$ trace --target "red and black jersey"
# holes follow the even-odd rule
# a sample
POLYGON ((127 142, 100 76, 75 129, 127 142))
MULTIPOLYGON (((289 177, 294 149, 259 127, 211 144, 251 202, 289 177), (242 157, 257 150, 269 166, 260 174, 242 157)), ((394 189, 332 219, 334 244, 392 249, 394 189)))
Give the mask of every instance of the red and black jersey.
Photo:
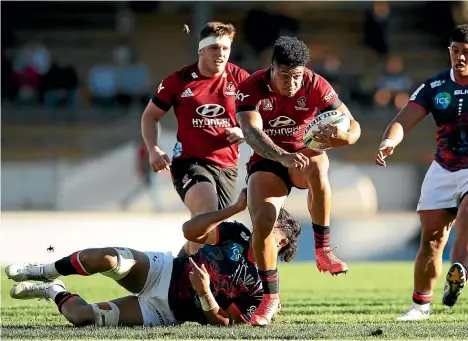
MULTIPOLYGON (((239 84, 236 99, 236 112, 257 111, 261 114, 263 121, 263 130, 272 140, 275 144, 288 152, 295 152, 304 148, 303 135, 308 123, 312 121, 318 111, 321 111, 329 107, 339 100, 337 94, 329 83, 321 76, 305 68, 302 87, 292 99, 285 97, 273 91, 270 69, 261 70, 256 72, 239 84)), ((260 155, 254 153, 250 160, 250 164, 262 159, 260 155)))
MULTIPOLYGON (((251 316, 261 302, 263 293, 262 283, 259 276, 257 266, 250 253, 249 242, 251 234, 250 230, 242 224, 237 222, 223 222, 217 228, 217 245, 204 245, 192 258, 198 266, 204 264, 210 275, 210 284, 211 290, 219 306, 225 310, 232 307, 247 324, 250 320, 251 316)), ((207 321, 200 304, 199 298, 192 286, 188 275, 191 270, 188 256, 174 259, 172 277, 169 292, 169 304, 177 320, 184 321, 192 321, 205 324, 207 321)))
POLYGON ((177 141, 174 147, 173 158, 196 158, 215 165, 221 168, 236 168, 239 156, 239 147, 227 141, 225 132, 226 128, 234 127, 238 125, 235 115, 235 94, 238 84, 250 75, 235 64, 227 63, 225 72, 216 78, 208 78, 201 75, 198 70, 197 64, 187 66, 182 69, 171 74, 160 83, 151 101, 161 109, 167 111, 173 106, 178 125, 177 141))

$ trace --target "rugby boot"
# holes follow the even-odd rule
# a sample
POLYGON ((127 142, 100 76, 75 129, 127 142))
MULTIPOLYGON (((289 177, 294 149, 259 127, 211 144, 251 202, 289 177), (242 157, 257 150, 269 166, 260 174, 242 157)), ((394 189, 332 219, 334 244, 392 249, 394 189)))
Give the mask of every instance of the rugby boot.
POLYGON ((423 306, 415 304, 413 304, 413 306, 409 309, 401 316, 395 319, 399 322, 412 321, 416 321, 428 319, 430 314, 429 305, 430 304, 427 304, 423 306))
POLYGON ((315 250, 316 256, 316 263, 317 267, 320 272, 329 272, 333 275, 337 275, 341 273, 347 273, 348 267, 346 263, 342 261, 337 257, 333 253, 334 249, 327 247, 322 247, 324 248, 319 248, 315 250))
POLYGON ((272 319, 276 316, 281 307, 279 294, 264 294, 263 298, 261 303, 254 313, 251 318, 251 324, 254 326, 266 327, 267 325, 271 323, 272 319))
POLYGON ((467 272, 463 265, 459 263, 455 263, 451 265, 451 266, 446 276, 446 282, 444 288, 444 294, 442 299, 442 303, 447 306, 453 307, 457 301, 458 297, 462 291, 465 286, 467 279, 467 272))
POLYGON ((23 282, 14 285, 10 292, 10 296, 15 299, 33 299, 35 298, 40 299, 44 299, 48 301, 53 298, 51 294, 53 291, 57 292, 57 288, 53 288, 53 286, 58 286, 66 290, 65 284, 59 280, 55 280, 57 281, 41 283, 23 282))
POLYGON ((51 281, 55 278, 49 278, 45 275, 44 270, 43 264, 21 263, 16 263, 8 265, 5 269, 5 272, 8 278, 12 279, 16 282, 20 282, 28 280, 46 281, 51 281))

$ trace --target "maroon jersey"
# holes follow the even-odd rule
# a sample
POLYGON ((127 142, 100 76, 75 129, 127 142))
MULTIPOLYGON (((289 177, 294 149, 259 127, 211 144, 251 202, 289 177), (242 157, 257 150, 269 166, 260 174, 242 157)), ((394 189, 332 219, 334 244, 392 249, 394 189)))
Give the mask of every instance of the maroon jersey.
MULTIPOLYGON (((321 76, 305 68, 302 87, 293 98, 288 98, 275 93, 271 84, 270 69, 257 71, 237 86, 236 107, 237 112, 248 111, 257 111, 261 114, 263 121, 263 130, 272 140, 275 144, 288 152, 295 152, 305 147, 303 140, 304 131, 310 121, 312 121, 318 111, 327 108, 338 101, 338 96, 330 84, 321 76)), ((254 152, 248 163, 252 164, 263 157, 254 152)))
POLYGON ((206 78, 199 73, 196 63, 171 74, 161 82, 152 100, 160 108, 166 112, 173 106, 178 125, 177 140, 173 153, 173 158, 196 158, 223 168, 233 168, 237 167, 239 152, 238 146, 227 142, 225 129, 238 125, 235 115, 235 91, 238 84, 249 76, 247 72, 236 65, 227 62, 225 72, 216 78, 206 78))

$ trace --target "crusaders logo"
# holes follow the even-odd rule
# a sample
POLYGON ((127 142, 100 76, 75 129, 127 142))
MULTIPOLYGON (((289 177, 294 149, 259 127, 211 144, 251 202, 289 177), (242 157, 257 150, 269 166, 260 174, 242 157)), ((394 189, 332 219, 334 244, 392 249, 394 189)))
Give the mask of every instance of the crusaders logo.
POLYGON ((235 84, 233 82, 229 82, 226 87, 226 91, 225 94, 228 95, 235 95, 235 84))

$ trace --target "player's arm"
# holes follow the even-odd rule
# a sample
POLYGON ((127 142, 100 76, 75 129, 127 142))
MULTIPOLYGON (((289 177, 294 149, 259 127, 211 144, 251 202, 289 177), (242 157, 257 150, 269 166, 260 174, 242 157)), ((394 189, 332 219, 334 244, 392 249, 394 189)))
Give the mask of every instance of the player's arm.
POLYGON ((339 131, 335 126, 331 125, 325 128, 325 131, 321 132, 325 135, 317 134, 318 139, 324 138, 323 142, 327 143, 334 142, 332 145, 337 147, 351 145, 355 143, 360 138, 361 130, 359 123, 355 120, 347 106, 341 101, 338 95, 329 82, 322 77, 318 76, 315 90, 312 94, 313 96, 318 95, 318 108, 321 112, 325 112, 333 110, 339 111, 345 113, 348 117, 350 121, 350 128, 348 132, 339 131), (330 141, 331 136, 333 136, 331 140, 335 139, 335 141, 330 141))
POLYGON ((267 134, 263 132, 263 121, 261 116, 257 109, 257 105, 262 98, 262 96, 256 85, 252 84, 249 78, 238 84, 235 102, 236 104, 236 117, 243 132, 244 137, 246 141, 254 151, 263 157, 271 160, 278 161, 281 156, 288 153, 279 147, 269 138, 267 134))
POLYGON ((195 263, 192 258, 189 258, 190 262, 191 270, 189 274, 189 278, 193 288, 198 295, 203 312, 209 324, 214 325, 221 325, 228 326, 230 322, 229 314, 219 306, 210 289, 210 276, 203 263, 200 267, 195 263))
POLYGON ((387 127, 383 135, 383 140, 389 140, 393 141, 395 147, 400 144, 403 139, 405 134, 412 130, 415 126, 425 118, 427 114, 427 112, 425 108, 411 101, 395 116, 395 117, 390 123, 387 127))
POLYGON ((400 110, 400 111, 387 127, 383 135, 382 141, 377 152, 375 159, 376 164, 380 166, 386 166, 385 158, 393 153, 394 148, 402 142, 404 135, 411 131, 415 126, 425 118, 429 110, 430 96, 429 85, 428 87, 424 82, 412 95, 405 107, 400 110))
POLYGON ((141 133, 148 151, 159 151, 158 142, 158 138, 160 135, 160 126, 159 122, 162 117, 166 114, 166 111, 160 108, 151 100, 150 100, 142 115, 141 122, 141 133))
POLYGON ((187 240, 201 244, 215 244, 219 241, 218 230, 218 226, 226 220, 245 209, 247 204, 246 193, 246 189, 243 189, 240 194, 238 200, 232 205, 220 210, 199 214, 183 224, 183 232, 184 236, 187 240))
POLYGON ((286 151, 279 147, 269 138, 267 134, 263 132, 263 121, 260 113, 255 110, 255 108, 251 108, 247 109, 242 107, 238 107, 236 116, 243 133, 245 139, 252 149, 260 155, 265 158, 276 161, 279 161, 281 156, 287 153, 286 151))
POLYGON ((154 171, 159 171, 163 169, 168 169, 168 165, 170 164, 170 158, 158 147, 158 138, 160 135, 160 124, 159 122, 166 113, 171 107, 176 97, 179 86, 177 73, 173 73, 160 83, 154 95, 143 112, 141 120, 141 130, 144 141, 150 155, 150 163, 154 171))

